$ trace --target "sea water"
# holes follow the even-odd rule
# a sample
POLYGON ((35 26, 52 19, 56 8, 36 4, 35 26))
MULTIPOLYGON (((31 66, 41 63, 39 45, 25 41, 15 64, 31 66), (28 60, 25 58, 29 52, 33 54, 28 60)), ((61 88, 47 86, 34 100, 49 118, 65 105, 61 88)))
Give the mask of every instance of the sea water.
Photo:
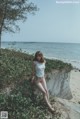
POLYGON ((46 42, 2 42, 2 48, 7 48, 12 49, 10 48, 18 50, 20 49, 24 52, 32 54, 36 54, 34 53, 39 50, 40 51, 44 54, 45 57, 52 59, 58 59, 63 61, 66 62, 70 63, 75 67, 80 69, 80 43, 62 43, 46 42))

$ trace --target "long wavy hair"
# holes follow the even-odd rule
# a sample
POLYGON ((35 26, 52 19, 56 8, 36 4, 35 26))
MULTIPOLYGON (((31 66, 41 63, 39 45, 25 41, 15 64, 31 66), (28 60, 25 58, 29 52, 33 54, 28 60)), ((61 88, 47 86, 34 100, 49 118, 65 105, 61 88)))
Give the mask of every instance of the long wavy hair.
POLYGON ((35 54, 35 56, 33 60, 33 61, 37 61, 41 63, 45 62, 44 61, 44 57, 42 52, 41 51, 37 51, 35 54), (38 61, 37 56, 40 56, 41 57, 40 61, 38 61))

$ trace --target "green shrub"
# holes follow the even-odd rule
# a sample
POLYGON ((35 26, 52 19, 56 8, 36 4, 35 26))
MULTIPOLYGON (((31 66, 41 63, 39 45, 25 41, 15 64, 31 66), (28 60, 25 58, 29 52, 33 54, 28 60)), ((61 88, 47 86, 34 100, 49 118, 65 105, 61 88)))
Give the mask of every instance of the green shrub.
MULTIPOLYGON (((5 88, 10 86, 8 85, 14 84, 14 87, 10 93, 10 95, 8 95, 0 93, 0 111, 8 111, 9 115, 9 119, 47 119, 46 115, 47 117, 50 114, 48 109, 46 105, 42 99, 39 95, 34 94, 34 91, 36 87, 30 81, 32 70, 32 65, 33 55, 25 54, 27 53, 22 53, 22 50, 18 51, 6 49, 2 49, 2 54, 0 58, 0 90, 4 89, 5 88)), ((65 63, 61 61, 57 60, 52 60, 45 58, 47 62, 46 63, 46 69, 45 71, 46 73, 49 72, 54 69, 61 70, 59 71, 66 70, 68 73, 72 68, 71 64, 65 63)), ((55 119, 55 115, 54 116, 53 114, 52 119, 55 119)))

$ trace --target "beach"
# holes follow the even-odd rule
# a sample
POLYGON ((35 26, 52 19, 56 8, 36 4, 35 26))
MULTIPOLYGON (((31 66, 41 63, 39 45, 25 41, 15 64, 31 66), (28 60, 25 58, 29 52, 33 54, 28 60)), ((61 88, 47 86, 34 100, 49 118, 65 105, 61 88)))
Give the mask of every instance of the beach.
POLYGON ((72 97, 71 101, 78 103, 76 102, 80 102, 80 71, 75 69, 71 71, 70 78, 70 86, 73 98, 72 97))

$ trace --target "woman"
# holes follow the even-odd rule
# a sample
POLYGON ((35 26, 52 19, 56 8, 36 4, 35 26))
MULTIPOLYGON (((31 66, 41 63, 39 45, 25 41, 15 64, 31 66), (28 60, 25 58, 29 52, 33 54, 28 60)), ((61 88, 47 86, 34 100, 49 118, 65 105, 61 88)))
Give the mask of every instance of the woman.
POLYGON ((44 69, 45 71, 45 65, 46 61, 44 59, 43 54, 39 51, 38 50, 35 54, 35 56, 33 60, 33 64, 32 77, 32 82, 34 79, 36 84, 43 94, 45 101, 47 104, 49 108, 53 113, 54 111, 54 107, 53 109, 49 101, 49 95, 46 83, 45 78, 45 74, 44 69))

